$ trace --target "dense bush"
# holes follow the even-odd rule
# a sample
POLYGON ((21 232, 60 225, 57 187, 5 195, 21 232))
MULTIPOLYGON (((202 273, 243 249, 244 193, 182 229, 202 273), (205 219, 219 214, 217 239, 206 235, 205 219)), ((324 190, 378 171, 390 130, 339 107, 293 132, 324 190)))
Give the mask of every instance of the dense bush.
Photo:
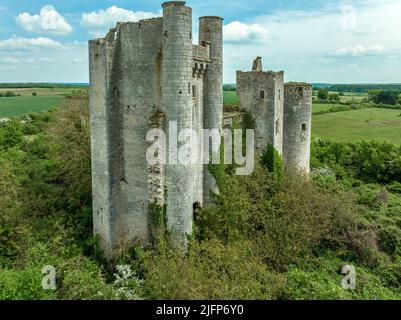
POLYGON ((312 155, 312 167, 317 167, 330 166, 341 178, 344 174, 368 182, 390 183, 394 181, 401 182, 401 146, 397 146, 386 142, 367 142, 363 141, 358 143, 341 143, 335 142, 325 139, 315 139, 313 142, 312 155))
POLYGON ((400 92, 398 91, 372 90, 373 91, 369 91, 369 100, 377 104, 391 105, 395 105, 400 101, 399 98, 400 92))
POLYGON ((282 158, 278 152, 274 147, 273 145, 269 144, 266 149, 263 153, 261 159, 261 163, 269 172, 273 173, 273 176, 275 183, 279 184, 282 182, 284 171, 284 167, 282 158))
MULTIPOLYGON (((96 249, 97 240, 92 237, 90 155, 87 100, 71 97, 59 110, 23 117, 24 124, 14 120, 0 126, 0 298, 5 299, 238 299, 347 299, 400 298, 401 264, 399 257, 401 246, 401 183, 399 179, 399 146, 375 143, 338 144, 321 139, 313 143, 312 161, 313 173, 309 180, 293 172, 276 177, 279 157, 273 156, 257 164, 254 174, 247 176, 234 176, 233 166, 211 166, 220 188, 219 194, 214 195, 214 204, 195 211, 194 235, 190 239, 188 252, 176 251, 169 244, 168 233, 148 248, 123 248, 113 262, 105 263, 96 249), (347 291, 342 288, 340 271, 343 264, 353 264, 357 269, 357 291, 347 291), (42 269, 46 265, 55 266, 57 273, 57 291, 41 289, 42 269)), ((249 116, 245 121, 247 127, 252 128, 255 122, 249 116)))
POLYGON ((0 123, 0 150, 3 149, 9 149, 21 145, 23 141, 23 133, 19 121, 13 120, 9 121, 8 121, 0 123))
POLYGON ((322 88, 318 90, 317 97, 321 100, 328 100, 329 98, 329 91, 326 89, 322 88))
POLYGON ((192 241, 188 255, 183 257, 182 252, 173 250, 167 243, 160 243, 155 253, 147 251, 140 253, 141 268, 145 278, 144 287, 144 293, 151 299, 270 299, 276 297, 277 291, 283 281, 283 277, 271 270, 267 266, 257 254, 251 250, 252 245, 244 241, 223 244, 220 240, 211 239, 199 242, 192 241))
POLYGON ((10 91, 5 91, 7 92, 0 92, 0 97, 13 97, 17 96, 14 92, 10 91))

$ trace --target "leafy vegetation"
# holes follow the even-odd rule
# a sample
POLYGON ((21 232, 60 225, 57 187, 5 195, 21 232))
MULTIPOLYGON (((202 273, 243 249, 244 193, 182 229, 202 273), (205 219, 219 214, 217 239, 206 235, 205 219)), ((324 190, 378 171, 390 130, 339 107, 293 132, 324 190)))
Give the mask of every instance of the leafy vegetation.
POLYGON ((14 92, 10 91, 5 91, 7 92, 0 92, 0 97, 6 97, 10 98, 8 97, 13 97, 17 96, 14 92))
POLYGON ((396 105, 396 104, 401 102, 401 100, 400 96, 401 92, 397 91, 386 91, 372 90, 370 91, 369 92, 369 100, 377 104, 392 105, 396 105))
POLYGON ((324 88, 320 89, 319 88, 317 95, 319 99, 324 100, 328 100, 329 98, 329 91, 326 89, 322 89, 324 88))
POLYGON ((0 88, 52 88, 81 88, 86 87, 89 85, 85 84, 63 83, 0 83, 0 88))
POLYGON ((401 92, 401 84, 337 84, 335 85, 329 85, 326 89, 330 90, 328 91, 341 92, 360 92, 367 93, 372 90, 397 91, 401 92))
MULTIPOLYGON (((310 180, 306 180, 296 172, 288 171, 277 180, 277 174, 281 172, 279 158, 275 156, 262 159, 251 176, 234 176, 232 166, 220 166, 214 172, 221 192, 214 196, 215 204, 195 210, 195 230, 186 255, 173 249, 169 242, 168 234, 160 235, 150 247, 121 248, 113 262, 105 263, 92 235, 90 156, 87 99, 73 97, 64 100, 61 108, 40 113, 2 124, 0 132, 0 299, 274 299, 401 299, 401 217, 400 147, 386 143, 339 143, 320 139, 313 143, 312 161, 313 173, 310 180), (341 269, 344 264, 355 265, 357 273, 357 290, 346 290, 341 287, 341 269), (57 290, 43 290, 41 286, 41 271, 44 265, 53 265, 57 272, 57 290)), ((162 208, 154 208, 158 223, 164 223, 161 213, 162 208)))

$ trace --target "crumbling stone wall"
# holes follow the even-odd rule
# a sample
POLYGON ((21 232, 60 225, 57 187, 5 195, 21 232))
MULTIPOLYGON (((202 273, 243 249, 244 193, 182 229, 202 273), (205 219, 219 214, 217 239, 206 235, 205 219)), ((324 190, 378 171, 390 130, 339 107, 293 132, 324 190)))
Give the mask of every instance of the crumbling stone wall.
MULTIPOLYGON (((280 154, 282 154, 283 111, 284 73, 280 72, 267 71, 267 72, 260 71, 242 72, 237 70, 237 91, 240 101, 241 109, 251 114, 256 123, 255 132, 255 147, 259 153, 263 152, 269 144, 273 145, 280 154)), ((262 68, 261 64, 255 66, 262 68)))
POLYGON ((287 168, 294 167, 309 175, 310 167, 311 120, 312 104, 312 89, 311 85, 304 83, 288 83, 284 85, 284 73, 271 71, 263 72, 261 57, 257 57, 254 61, 251 72, 237 72, 237 91, 240 99, 241 109, 249 113, 255 121, 255 146, 261 153, 266 148, 267 144, 272 144, 275 148, 283 157, 284 164, 287 168))
POLYGON ((309 174, 310 170, 310 156, 311 134, 312 93, 312 86, 305 83, 286 83, 284 94, 285 99, 284 108, 284 126, 283 153, 284 163, 286 167, 296 167, 306 174, 309 174))
MULTIPOLYGON (((149 144, 146 140, 148 131, 155 128, 163 129, 169 142, 169 122, 176 122, 178 131, 182 129, 195 129, 201 139, 201 128, 216 128, 221 131, 223 107, 222 76, 222 19, 218 17, 200 17, 200 44, 195 46, 192 42, 192 11, 182 0, 163 3, 163 17, 135 22, 119 23, 104 38, 91 40, 89 44, 90 76, 90 99, 94 232, 100 236, 101 245, 108 255, 116 248, 122 245, 130 245, 136 242, 147 244, 152 238, 152 215, 161 208, 166 218, 166 225, 176 242, 185 243, 188 235, 192 232, 193 204, 204 204, 209 190, 214 181, 204 165, 160 164, 149 165, 146 155, 149 144)), ((178 141, 177 148, 186 142, 178 141)), ((200 142, 198 153, 202 153, 200 142)))

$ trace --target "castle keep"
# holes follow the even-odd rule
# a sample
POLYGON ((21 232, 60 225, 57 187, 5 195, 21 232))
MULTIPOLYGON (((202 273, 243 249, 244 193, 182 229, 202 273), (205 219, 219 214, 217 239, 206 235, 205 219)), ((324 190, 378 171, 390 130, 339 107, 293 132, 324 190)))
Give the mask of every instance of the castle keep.
MULTIPOLYGON (((133 22, 119 23, 103 38, 89 41, 90 80, 89 102, 90 114, 94 233, 100 236, 100 245, 108 256, 121 245, 130 245, 136 242, 147 244, 155 235, 156 226, 163 225, 171 234, 174 241, 186 243, 187 235, 192 233, 193 208, 204 205, 210 201, 210 191, 218 192, 217 185, 206 164, 185 164, 173 161, 167 164, 147 161, 150 144, 149 133, 154 129, 159 129, 166 133, 166 139, 177 142, 168 145, 168 151, 179 148, 188 142, 188 137, 175 137, 174 133, 189 129, 195 131, 202 140, 197 146, 199 155, 212 159, 218 152, 221 139, 214 139, 212 151, 205 151, 204 144, 210 137, 201 136, 202 129, 216 130, 219 138, 222 133, 223 111, 223 63, 222 18, 211 16, 199 18, 199 44, 193 44, 192 25, 192 11, 182 0, 163 3, 163 17, 133 22)), ((263 72, 260 57, 254 63, 253 72, 237 72, 238 89, 242 108, 252 114, 256 122, 255 135, 257 149, 261 151, 270 143, 284 156, 285 164, 289 166, 297 166, 307 173, 309 169, 311 86, 304 84, 283 84, 283 72, 263 72)))
MULTIPOLYGON (((102 248, 108 252, 120 245, 136 242, 147 244, 151 237, 152 214, 163 214, 169 229, 176 241, 186 241, 186 235, 192 233, 192 217, 194 205, 202 205, 208 197, 209 190, 216 190, 215 182, 206 165, 160 164, 149 165, 146 155, 149 144, 146 138, 149 131, 155 128, 163 129, 169 137, 171 120, 176 122, 177 130, 209 128, 221 130, 223 116, 222 17, 201 17, 199 23, 199 45, 193 45, 192 32, 192 10, 181 1, 163 3, 163 17, 136 22, 120 23, 103 38, 89 41, 90 79, 90 102, 93 190, 94 232, 100 236, 102 248)), ((178 149, 185 141, 178 141, 178 149)), ((152 220, 163 220, 162 216, 152 220)))
POLYGON ((255 148, 261 154, 266 148, 268 144, 273 145, 276 150, 282 155, 285 167, 295 167, 309 175, 311 128, 312 86, 305 83, 288 83, 284 84, 284 72, 262 71, 262 57, 257 57, 254 61, 252 71, 246 72, 237 71, 237 92, 239 96, 242 110, 250 113, 255 121, 255 148))

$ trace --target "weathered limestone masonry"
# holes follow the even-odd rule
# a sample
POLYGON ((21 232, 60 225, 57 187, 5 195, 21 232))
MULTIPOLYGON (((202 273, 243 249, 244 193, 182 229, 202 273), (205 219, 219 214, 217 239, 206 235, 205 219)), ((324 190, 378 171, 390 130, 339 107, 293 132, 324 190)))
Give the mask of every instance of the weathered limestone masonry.
POLYGON ((284 86, 284 73, 271 71, 263 72, 262 67, 261 57, 258 57, 254 60, 252 72, 245 72, 237 71, 237 90, 241 104, 241 109, 251 114, 255 121, 256 126, 255 131, 255 145, 260 154, 269 144, 273 145, 276 149, 283 157, 285 168, 294 167, 309 175, 310 167, 311 119, 312 97, 312 89, 311 85, 304 83, 286 83, 284 86))
MULTIPOLYGON (((222 109, 223 105, 223 92, 221 88, 223 87, 223 54, 222 29, 223 19, 220 17, 208 16, 199 18, 199 43, 208 47, 210 51, 210 60, 207 72, 204 77, 204 104, 203 108, 204 120, 204 129, 218 129, 221 136, 223 117, 222 109)), ((203 180, 204 198, 208 203, 211 189, 215 194, 218 190, 215 180, 208 170, 206 164, 204 171, 203 180)), ((216 150, 219 154, 220 140, 215 140, 211 150, 216 150)), ((214 154, 209 154, 211 160, 214 154)))
POLYGON ((283 149, 283 157, 285 161, 285 166, 290 167, 297 167, 307 174, 310 172, 310 156, 311 134, 312 91, 312 86, 305 83, 286 83, 284 93, 284 126, 283 149))
MULTIPOLYGON (((192 232, 193 205, 202 205, 207 202, 210 189, 216 191, 216 183, 204 165, 163 164, 149 164, 145 158, 150 143, 145 140, 150 129, 162 129, 168 138, 177 139, 170 133, 175 121, 178 133, 183 129, 195 129, 201 139, 201 129, 206 128, 221 130, 223 115, 222 66, 222 19, 218 17, 200 17, 199 45, 193 45, 192 34, 192 11, 182 0, 163 3, 163 17, 134 22, 120 23, 103 38, 89 41, 90 79, 90 107, 92 159, 94 232, 100 236, 101 246, 107 255, 111 255, 112 251, 122 245, 129 245, 135 242, 147 244, 154 235, 155 222, 161 224, 166 220, 166 226, 177 243, 185 243, 187 235, 192 232)), ((179 140, 176 147, 180 148, 185 142, 179 140)), ((169 151, 175 149, 174 144, 168 144, 169 151)), ((202 152, 201 143, 198 152, 202 152)))
POLYGON ((237 71, 237 92, 239 96, 242 109, 251 114, 254 119, 256 124, 255 129, 255 148, 259 153, 264 151, 269 143, 273 145, 278 152, 282 155, 283 121, 283 113, 284 101, 283 97, 284 89, 284 74, 282 71, 278 72, 268 71, 263 73, 261 59, 259 56, 254 62, 252 72, 245 72, 237 71))

